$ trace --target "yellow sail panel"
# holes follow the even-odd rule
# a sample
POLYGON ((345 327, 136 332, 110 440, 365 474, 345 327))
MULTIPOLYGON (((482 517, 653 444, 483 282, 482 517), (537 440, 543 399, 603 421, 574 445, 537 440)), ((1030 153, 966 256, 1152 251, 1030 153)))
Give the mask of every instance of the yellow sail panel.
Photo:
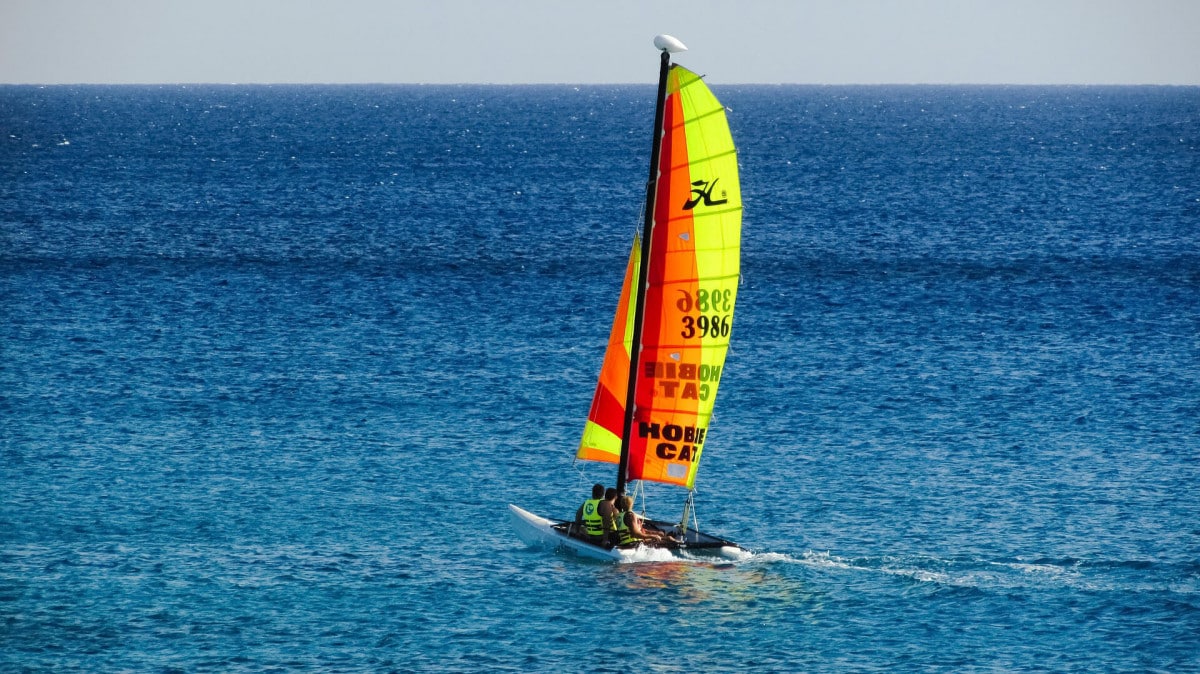
POLYGON ((619 462, 624 421, 634 317, 636 302, 634 290, 640 266, 641 242, 635 239, 627 266, 620 296, 598 382, 577 455, 578 459, 615 463, 619 462))
POLYGON ((637 379, 635 415, 631 435, 628 477, 692 487, 704 446, 729 342, 739 276, 741 200, 735 149, 722 106, 698 75, 674 65, 669 73, 650 248, 642 348, 635 371, 637 379))

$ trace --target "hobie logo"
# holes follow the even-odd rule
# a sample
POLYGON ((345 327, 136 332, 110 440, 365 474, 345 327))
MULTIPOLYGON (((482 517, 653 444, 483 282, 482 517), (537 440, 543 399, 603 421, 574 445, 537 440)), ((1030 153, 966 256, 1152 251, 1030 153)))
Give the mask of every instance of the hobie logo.
MULTIPOLYGON (((722 198, 718 200, 713 200, 712 194, 719 177, 711 181, 699 180, 691 183, 693 198, 688 200, 683 206, 683 210, 691 210, 703 200, 704 206, 713 206, 727 203, 727 198, 722 198)), ((720 196, 725 196, 723 191, 720 196)))

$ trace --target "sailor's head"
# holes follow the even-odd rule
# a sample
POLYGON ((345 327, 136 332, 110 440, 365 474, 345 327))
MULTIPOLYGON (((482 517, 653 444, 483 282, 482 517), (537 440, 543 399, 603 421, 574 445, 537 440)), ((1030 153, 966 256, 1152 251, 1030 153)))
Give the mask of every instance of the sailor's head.
POLYGON ((626 495, 621 497, 618 501, 619 509, 622 511, 631 511, 634 501, 634 499, 630 496, 626 495))
POLYGON ((599 499, 604 496, 605 490, 603 484, 598 483, 593 485, 592 492, 592 498, 599 499))
POLYGON ((615 499, 618 493, 615 488, 609 487, 604 493, 604 500, 611 501, 615 499))

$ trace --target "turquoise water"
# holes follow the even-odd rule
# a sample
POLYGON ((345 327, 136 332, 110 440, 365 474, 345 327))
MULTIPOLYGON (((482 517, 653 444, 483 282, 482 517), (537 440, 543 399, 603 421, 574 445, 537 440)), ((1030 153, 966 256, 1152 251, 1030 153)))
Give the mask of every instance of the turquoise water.
MULTIPOLYGON (((718 87, 740 147, 745 207, 744 277, 730 354, 697 488, 700 525, 756 552, 738 563, 598 564, 523 547, 506 521, 506 504, 568 518, 594 481, 612 482, 611 466, 573 463, 631 237, 639 223, 653 96, 652 87, 0 87, 0 636, 0 671, 1200 671, 1200 154, 1200 91, 1195 88, 718 87)), ((677 517, 684 494, 648 486, 651 515, 677 517)))

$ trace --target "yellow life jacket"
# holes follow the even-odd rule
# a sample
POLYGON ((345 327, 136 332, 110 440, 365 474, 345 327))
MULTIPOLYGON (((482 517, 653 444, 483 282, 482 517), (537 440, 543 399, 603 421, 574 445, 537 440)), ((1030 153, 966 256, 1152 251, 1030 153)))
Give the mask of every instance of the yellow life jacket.
POLYGON ((627 545, 641 540, 633 536, 632 532, 626 523, 626 516, 632 512, 628 511, 620 514, 617 519, 616 528, 620 545, 627 545))
POLYGON ((603 520, 597 508, 603 499, 587 499, 582 506, 582 515, 584 531, 588 536, 592 536, 599 537, 604 535, 603 520))

